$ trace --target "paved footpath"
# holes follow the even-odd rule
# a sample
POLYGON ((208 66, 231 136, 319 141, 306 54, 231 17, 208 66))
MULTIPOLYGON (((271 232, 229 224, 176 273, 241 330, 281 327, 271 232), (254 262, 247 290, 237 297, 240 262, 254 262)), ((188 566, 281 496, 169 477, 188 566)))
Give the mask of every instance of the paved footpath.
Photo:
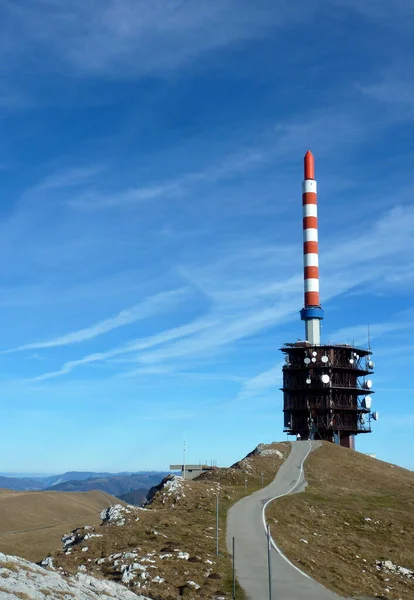
MULTIPOLYGON (((232 538, 235 537, 235 563, 237 578, 250 600, 269 600, 267 543, 262 514, 263 508, 267 501, 278 496, 293 492, 302 491, 306 486, 302 466, 310 449, 311 443, 304 441, 302 442, 293 442, 291 451, 287 459, 280 468, 274 480, 266 487, 240 500, 229 510, 227 524, 227 549, 232 555, 232 538)), ((341 597, 328 590, 293 566, 285 557, 272 548, 271 552, 272 600, 340 600, 341 597)), ((315 448, 317 443, 313 442, 315 448)))

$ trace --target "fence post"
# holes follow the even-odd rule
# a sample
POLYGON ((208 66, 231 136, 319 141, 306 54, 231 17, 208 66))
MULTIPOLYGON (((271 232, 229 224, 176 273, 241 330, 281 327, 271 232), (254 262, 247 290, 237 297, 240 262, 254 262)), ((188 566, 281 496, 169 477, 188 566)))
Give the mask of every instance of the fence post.
POLYGON ((218 557, 219 553, 219 496, 217 492, 216 501, 216 554, 218 557))
POLYGON ((272 600, 272 587, 271 566, 271 544, 270 527, 271 526, 267 525, 267 535, 268 557, 268 579, 269 579, 268 583, 269 589, 269 600, 272 600))
POLYGON ((232 580, 233 584, 232 595, 232 599, 235 600, 236 598, 236 589, 235 570, 235 539, 233 536, 232 541, 232 557, 233 561, 232 570, 232 580))

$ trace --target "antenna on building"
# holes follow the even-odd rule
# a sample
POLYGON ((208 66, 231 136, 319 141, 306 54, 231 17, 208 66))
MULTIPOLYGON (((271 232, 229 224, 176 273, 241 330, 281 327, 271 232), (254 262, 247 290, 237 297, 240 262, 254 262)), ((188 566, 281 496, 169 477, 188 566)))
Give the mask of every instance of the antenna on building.
POLYGON ((186 442, 184 437, 183 446, 183 477, 185 480, 186 474, 186 442))

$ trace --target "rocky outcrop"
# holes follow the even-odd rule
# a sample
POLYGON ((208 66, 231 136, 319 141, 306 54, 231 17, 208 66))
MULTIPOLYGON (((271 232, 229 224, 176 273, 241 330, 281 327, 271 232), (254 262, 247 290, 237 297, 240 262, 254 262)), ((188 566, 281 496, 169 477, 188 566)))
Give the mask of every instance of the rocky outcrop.
MULTIPOLYGON (((52 570, 48 570, 40 566, 20 558, 0 553, 0 595, 3 600, 15 600, 19 598, 30 598, 30 600, 46 600, 52 598, 75 598, 79 600, 150 600, 150 598, 136 594, 128 590, 123 586, 107 580, 100 580, 82 573, 72 576, 65 575, 63 571, 59 572, 52 570)), ((53 562, 49 561, 48 566, 53 568, 53 562)))

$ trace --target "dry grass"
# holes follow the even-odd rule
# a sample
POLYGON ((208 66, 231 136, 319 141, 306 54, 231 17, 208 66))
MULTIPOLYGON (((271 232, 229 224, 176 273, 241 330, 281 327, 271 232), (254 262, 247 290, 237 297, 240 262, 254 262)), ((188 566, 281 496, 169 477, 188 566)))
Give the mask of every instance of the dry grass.
MULTIPOLYGON (((235 501, 261 487, 263 472, 264 486, 273 478, 290 448, 289 444, 275 444, 265 448, 279 450, 282 455, 252 456, 239 463, 232 469, 218 469, 194 481, 183 481, 183 491, 169 495, 166 487, 155 494, 149 510, 133 512, 124 526, 108 524, 95 528, 95 532, 104 536, 90 539, 73 547, 71 554, 58 553, 54 559, 54 565, 70 573, 77 573, 80 565, 84 565, 88 572, 96 577, 120 581, 122 563, 127 564, 128 560, 121 559, 114 567, 114 560, 108 560, 109 556, 119 553, 136 552, 138 557, 128 561, 148 564, 152 578, 157 575, 166 580, 161 584, 147 582, 136 577, 130 584, 132 590, 147 594, 157 600, 175 600, 179 597, 188 598, 213 599, 216 595, 231 599, 231 562, 226 550, 225 537, 227 510, 235 501), (216 555, 216 501, 218 489, 220 498, 219 525, 219 556, 216 555), (179 559, 177 549, 190 554, 189 560, 179 559), (194 582, 201 587, 196 591, 189 586, 188 581, 194 582), (106 558, 101 564, 96 563, 101 558, 106 558), (161 558, 164 553, 172 556, 161 558), (87 545, 88 551, 82 550, 87 545)), ((245 600, 244 593, 238 587, 237 600, 245 600)))
POLYGON ((389 560, 400 566, 414 570, 414 474, 407 470, 325 442, 322 447, 310 455, 305 464, 305 475, 309 485, 305 492, 276 501, 268 508, 267 515, 275 540, 290 559, 303 570, 328 587, 343 595, 408 600, 414 599, 414 581, 401 576, 378 571, 375 566, 375 560, 389 560))
POLYGON ((88 524, 100 524, 99 512, 110 504, 118 501, 104 492, 97 491, 82 493, 44 492, 18 492, 7 490, 0 490, 0 552, 12 555, 17 555, 32 561, 39 561, 49 553, 56 551, 61 547, 61 538, 63 531, 72 529, 88 524))

